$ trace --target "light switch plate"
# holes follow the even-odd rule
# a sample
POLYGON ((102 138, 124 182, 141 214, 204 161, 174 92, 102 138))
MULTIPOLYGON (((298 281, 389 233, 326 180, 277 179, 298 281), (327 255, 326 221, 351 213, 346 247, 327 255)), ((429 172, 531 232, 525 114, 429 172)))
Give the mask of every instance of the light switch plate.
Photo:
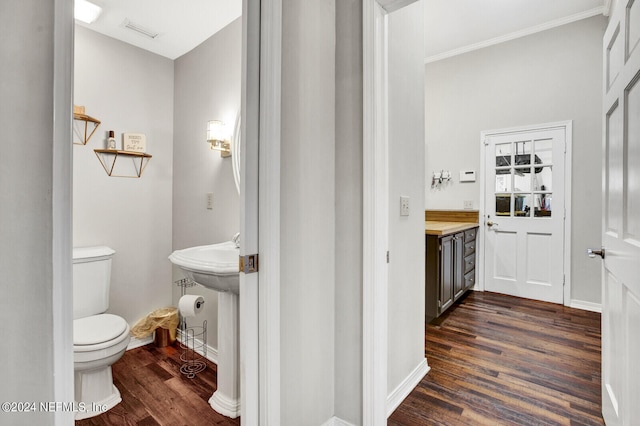
POLYGON ((401 196, 400 199, 400 216, 408 216, 410 211, 409 204, 409 197, 405 196, 401 196))

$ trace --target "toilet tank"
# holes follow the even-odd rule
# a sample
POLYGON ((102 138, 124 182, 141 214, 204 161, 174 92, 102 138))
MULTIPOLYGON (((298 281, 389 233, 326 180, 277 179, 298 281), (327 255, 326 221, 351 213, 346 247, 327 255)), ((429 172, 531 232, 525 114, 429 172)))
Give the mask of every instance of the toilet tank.
POLYGON ((109 297, 112 255, 116 252, 112 249, 105 246, 100 246, 96 247, 82 247, 73 249, 73 305, 74 319, 80 318, 103 313, 109 308, 109 297))

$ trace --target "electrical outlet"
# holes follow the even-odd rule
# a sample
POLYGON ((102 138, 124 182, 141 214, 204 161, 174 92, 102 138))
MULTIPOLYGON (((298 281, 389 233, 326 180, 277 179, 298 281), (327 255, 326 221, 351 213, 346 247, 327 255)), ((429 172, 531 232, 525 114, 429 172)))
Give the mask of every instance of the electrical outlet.
POLYGON ((463 205, 465 210, 466 209, 473 209, 473 201, 471 200, 464 200, 463 205))
POLYGON ((409 204, 409 197, 405 196, 401 196, 400 199, 400 215, 403 216, 408 216, 410 211, 409 204))
POLYGON ((206 193, 206 207, 208 210, 212 210, 213 208, 213 193, 206 193))

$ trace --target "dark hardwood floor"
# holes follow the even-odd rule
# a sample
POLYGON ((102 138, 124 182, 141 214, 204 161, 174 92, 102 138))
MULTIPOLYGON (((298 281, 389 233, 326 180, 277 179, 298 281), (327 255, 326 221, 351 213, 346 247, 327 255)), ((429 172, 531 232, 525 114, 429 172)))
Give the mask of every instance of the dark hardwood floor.
POLYGON ((565 307, 558 305, 490 293, 472 292, 444 315, 426 327, 426 354, 431 370, 389 419, 388 425, 602 425, 600 385, 601 375, 600 314, 565 307))
POLYGON ((216 365, 206 360, 208 367, 191 380, 180 373, 180 350, 177 342, 175 347, 156 348, 153 344, 127 351, 120 360, 113 365, 112 370, 115 384, 121 392, 122 402, 104 414, 88 419, 76 421, 76 425, 132 425, 149 426, 162 425, 173 426, 222 425, 240 425, 240 419, 230 419, 219 414, 212 410, 208 401, 216 387, 217 380, 216 365))
MULTIPOLYGON (((489 293, 472 292, 435 322, 426 326, 426 353, 431 371, 392 415, 387 423, 392 426, 475 425, 602 425, 600 389, 600 315, 557 305, 489 293)), ((232 420, 216 413, 209 406, 208 399, 216 388, 216 365, 211 363, 192 380, 179 373, 181 351, 176 347, 159 348, 149 345, 128 352, 113 366, 114 382, 121 392, 124 401, 105 414, 75 423, 84 425, 240 425, 240 419, 232 420)))

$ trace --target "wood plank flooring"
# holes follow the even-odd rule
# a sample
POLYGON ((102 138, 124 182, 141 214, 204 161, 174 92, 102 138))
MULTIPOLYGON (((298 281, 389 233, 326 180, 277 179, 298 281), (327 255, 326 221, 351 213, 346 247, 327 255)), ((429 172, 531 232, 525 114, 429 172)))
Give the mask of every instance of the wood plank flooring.
POLYGON ((472 292, 426 328, 426 354, 431 370, 409 396, 389 418, 388 426, 456 425, 602 425, 600 386, 601 375, 600 314, 568 308, 563 306, 491 293, 472 292))
MULTIPOLYGON (((431 371, 387 421, 390 426, 475 425, 602 425, 600 391, 600 315, 557 305, 489 293, 472 292, 434 323, 426 326, 426 352, 431 371)), ((123 402, 101 416, 76 422, 77 425, 240 425, 240 419, 231 420, 214 412, 207 402, 216 387, 216 365, 211 363, 192 380, 179 373, 181 351, 175 347, 159 348, 149 345, 128 352, 113 366, 114 382, 122 394, 123 402)))
POLYGON ((221 426, 240 425, 240 419, 230 419, 217 413, 211 409, 208 400, 216 388, 217 378, 217 366, 206 360, 207 368, 191 380, 180 373, 180 350, 176 342, 176 347, 156 348, 153 344, 127 351, 120 360, 113 365, 112 370, 115 384, 121 393, 122 402, 112 409, 99 416, 75 422, 77 426, 99 425, 156 426, 160 425, 177 426, 219 425, 221 426))

